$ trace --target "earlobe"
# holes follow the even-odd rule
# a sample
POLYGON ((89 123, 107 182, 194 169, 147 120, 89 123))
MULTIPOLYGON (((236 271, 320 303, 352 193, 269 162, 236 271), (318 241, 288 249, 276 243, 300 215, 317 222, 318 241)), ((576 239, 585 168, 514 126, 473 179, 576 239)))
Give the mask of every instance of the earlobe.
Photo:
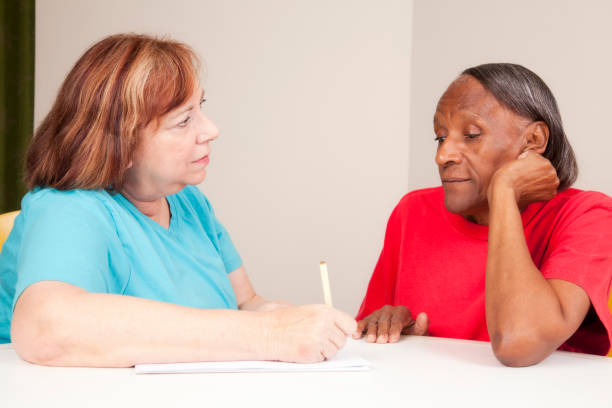
POLYGON ((523 152, 530 150, 542 155, 545 151, 548 143, 549 133, 549 129, 547 125, 542 121, 536 121, 529 124, 525 130, 525 146, 523 152))

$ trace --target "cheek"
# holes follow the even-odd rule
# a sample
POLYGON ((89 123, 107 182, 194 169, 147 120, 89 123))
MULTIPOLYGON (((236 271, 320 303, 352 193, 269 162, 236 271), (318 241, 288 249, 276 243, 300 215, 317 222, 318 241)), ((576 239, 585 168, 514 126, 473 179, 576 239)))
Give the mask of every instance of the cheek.
POLYGON ((496 140, 492 138, 489 142, 480 146, 472 151, 472 166, 478 176, 479 182, 485 190, 488 185, 495 172, 501 167, 507 163, 516 159, 519 153, 517 147, 517 145, 513 139, 506 139, 500 138, 496 140))
POLYGON ((184 166, 189 162, 193 153, 193 149, 191 145, 184 143, 169 143, 158 147, 156 154, 160 163, 164 163, 176 167, 184 166))

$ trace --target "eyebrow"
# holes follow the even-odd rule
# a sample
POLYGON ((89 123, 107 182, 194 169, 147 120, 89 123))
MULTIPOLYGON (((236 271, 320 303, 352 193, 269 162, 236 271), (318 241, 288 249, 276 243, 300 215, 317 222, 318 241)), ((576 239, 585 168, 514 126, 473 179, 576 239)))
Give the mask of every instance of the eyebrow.
MULTIPOLYGON (((192 110, 194 110, 193 109, 195 105, 192 105, 182 110, 174 115, 173 114, 173 118, 175 118, 183 114, 192 110)), ((202 90, 201 95, 199 99, 200 101, 204 98, 205 92, 202 88, 202 90)))

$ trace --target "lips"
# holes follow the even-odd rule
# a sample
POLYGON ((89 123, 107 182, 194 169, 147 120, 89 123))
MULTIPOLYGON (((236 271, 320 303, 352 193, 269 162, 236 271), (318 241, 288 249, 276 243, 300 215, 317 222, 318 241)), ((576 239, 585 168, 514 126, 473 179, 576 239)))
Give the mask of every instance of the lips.
POLYGON ((209 156, 208 154, 206 155, 201 157, 201 158, 194 161, 193 162, 193 163, 200 164, 207 164, 209 161, 209 156))
POLYGON ((447 177, 446 177, 444 178, 442 178, 442 182, 445 183, 458 183, 470 181, 470 179, 468 178, 447 177))

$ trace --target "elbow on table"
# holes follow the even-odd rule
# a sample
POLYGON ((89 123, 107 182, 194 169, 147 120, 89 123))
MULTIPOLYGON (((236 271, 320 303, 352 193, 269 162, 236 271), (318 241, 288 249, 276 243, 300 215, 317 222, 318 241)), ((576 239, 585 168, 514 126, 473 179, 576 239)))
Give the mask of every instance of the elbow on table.
POLYGON ((496 358, 503 364, 510 367, 523 367, 533 365, 539 363, 554 351, 554 348, 549 348, 545 342, 539 340, 539 336, 534 335, 531 333, 520 334, 512 333, 495 333, 491 338, 491 344, 493 352, 496 358))
POLYGON ((33 364, 54 366, 67 365, 65 353, 66 348, 62 340, 67 337, 61 334, 61 328, 63 325, 54 318, 53 313, 38 310, 21 313, 16 313, 13 317, 11 325, 11 341, 14 349, 19 356, 24 360, 33 364))

